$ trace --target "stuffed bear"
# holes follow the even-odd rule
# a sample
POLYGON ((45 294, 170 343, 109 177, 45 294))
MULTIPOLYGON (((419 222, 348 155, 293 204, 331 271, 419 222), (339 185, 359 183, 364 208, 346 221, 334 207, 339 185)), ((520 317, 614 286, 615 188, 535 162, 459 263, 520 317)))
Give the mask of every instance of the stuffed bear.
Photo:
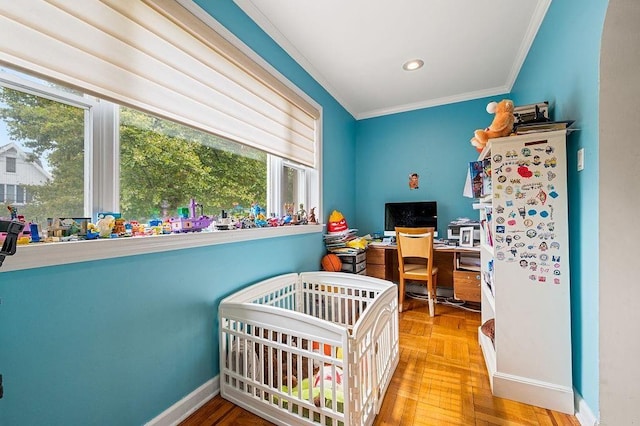
POLYGON ((493 121, 489 127, 483 130, 476 130, 473 137, 470 142, 480 152, 484 149, 489 139, 501 137, 510 135, 513 129, 514 121, 514 103, 506 98, 498 103, 492 102, 487 105, 487 113, 496 113, 493 121))

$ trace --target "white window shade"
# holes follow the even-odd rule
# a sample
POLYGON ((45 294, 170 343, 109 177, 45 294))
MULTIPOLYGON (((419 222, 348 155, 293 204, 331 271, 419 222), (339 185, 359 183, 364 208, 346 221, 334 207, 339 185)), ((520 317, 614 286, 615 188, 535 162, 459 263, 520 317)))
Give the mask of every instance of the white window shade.
POLYGON ((23 0, 18 2, 3 1, 0 6, 0 61, 71 85, 98 96, 249 145, 308 166, 315 167, 319 110, 251 59, 175 1, 163 0, 82 0, 23 0))

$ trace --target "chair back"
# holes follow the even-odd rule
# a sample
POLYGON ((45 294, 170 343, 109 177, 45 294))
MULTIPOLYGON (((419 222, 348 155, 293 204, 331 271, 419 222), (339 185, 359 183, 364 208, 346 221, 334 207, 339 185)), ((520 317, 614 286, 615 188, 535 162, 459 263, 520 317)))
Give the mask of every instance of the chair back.
POLYGON ((402 272, 405 258, 419 258, 427 260, 429 267, 432 263, 433 253, 433 243, 435 230, 433 227, 427 228, 428 227, 416 228, 396 227, 396 240, 400 270, 402 272))

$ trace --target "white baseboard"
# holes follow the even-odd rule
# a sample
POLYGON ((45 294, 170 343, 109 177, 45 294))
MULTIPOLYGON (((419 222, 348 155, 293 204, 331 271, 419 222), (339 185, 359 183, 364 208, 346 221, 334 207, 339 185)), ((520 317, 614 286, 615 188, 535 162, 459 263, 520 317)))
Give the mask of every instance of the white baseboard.
POLYGON ((179 401, 174 404, 159 415, 147 423, 146 426, 173 426, 177 425, 184 420, 212 398, 220 393, 219 375, 209 380, 179 401))
POLYGON ((576 410, 575 416, 582 426, 598 426, 599 422, 597 418, 593 413, 590 408, 580 394, 574 389, 575 408, 576 410))

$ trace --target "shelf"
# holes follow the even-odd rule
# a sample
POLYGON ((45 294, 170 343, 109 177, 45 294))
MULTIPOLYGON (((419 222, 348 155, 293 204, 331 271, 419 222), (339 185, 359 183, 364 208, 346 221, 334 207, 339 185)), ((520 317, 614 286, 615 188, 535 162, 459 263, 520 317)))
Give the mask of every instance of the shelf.
POLYGON ((491 311, 495 313, 495 298, 493 294, 489 288, 484 281, 481 281, 481 289, 483 293, 484 297, 484 298, 489 304, 491 308, 491 311))
POLYGON ((475 199, 475 206, 481 225, 480 239, 481 273, 481 324, 487 324, 488 320, 495 319, 495 344, 478 329, 478 336, 494 396, 506 398, 557 411, 573 412, 573 399, 571 367, 571 319, 569 285, 567 184, 566 179, 566 132, 562 131, 508 137, 491 140, 479 159, 491 158, 492 188, 497 191, 493 199, 475 199), (517 245, 501 246, 496 241, 497 236, 506 232, 520 232, 526 238, 517 245), (514 184, 526 179, 515 193, 498 186, 508 182, 514 184), (558 259, 548 266, 538 267, 542 255, 558 259), (530 208, 530 202, 539 198, 545 208, 530 208), (529 236, 528 228, 537 222, 538 226, 534 235, 529 236), (554 242, 553 252, 542 253, 554 242), (549 241, 542 246, 537 238, 549 241), (554 188, 547 195, 548 185, 554 188), (551 210, 554 217, 547 219, 551 210))
POLYGON ((472 204, 472 208, 475 210, 481 210, 486 208, 487 207, 492 207, 491 197, 490 195, 482 198, 476 199, 479 201, 477 202, 472 204))
POLYGON ((493 378, 496 371, 496 352, 493 344, 490 338, 482 333, 481 328, 482 327, 478 327, 478 338, 484 357, 492 390, 493 390, 493 378))

